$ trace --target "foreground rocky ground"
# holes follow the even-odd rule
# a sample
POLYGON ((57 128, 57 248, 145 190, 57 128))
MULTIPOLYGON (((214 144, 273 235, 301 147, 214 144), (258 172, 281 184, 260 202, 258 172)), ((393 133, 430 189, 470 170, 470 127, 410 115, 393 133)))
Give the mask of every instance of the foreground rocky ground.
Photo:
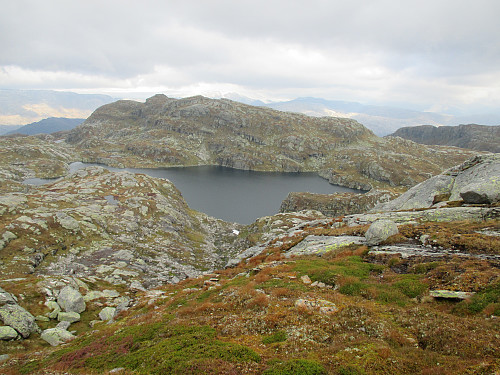
POLYGON ((500 343, 500 196, 498 155, 485 155, 470 160, 412 188, 397 199, 374 207, 372 212, 332 217, 313 210, 283 213, 260 219, 248 226, 225 223, 189 209, 176 188, 167 181, 128 173, 112 173, 97 167, 87 168, 49 185, 23 193, 10 193, 0 196, 1 268, 0 317, 4 324, 0 329, 0 373, 11 374, 121 373, 277 374, 493 374, 500 371, 499 353, 500 343))

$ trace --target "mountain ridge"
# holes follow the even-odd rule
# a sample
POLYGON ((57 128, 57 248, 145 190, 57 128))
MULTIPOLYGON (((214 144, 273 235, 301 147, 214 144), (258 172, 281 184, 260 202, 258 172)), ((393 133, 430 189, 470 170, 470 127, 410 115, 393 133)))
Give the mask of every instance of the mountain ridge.
POLYGON ((314 171, 334 184, 366 190, 375 185, 388 186, 410 186, 473 155, 470 151, 424 146, 398 138, 379 138, 363 125, 352 119, 329 117, 313 117, 302 114, 279 111, 274 109, 252 106, 225 99, 211 99, 200 96, 180 99, 169 98, 164 95, 154 95, 144 103, 122 100, 100 107, 84 123, 68 133, 67 142, 80 149, 85 161, 102 163, 120 167, 158 167, 200 165, 218 165, 241 169, 290 172, 301 171, 314 171))
POLYGON ((430 125, 424 125, 412 127, 402 127, 389 136, 396 136, 411 140, 421 144, 434 145, 445 145, 471 149, 482 151, 487 151, 496 153, 500 152, 500 126, 490 126, 474 124, 464 124, 456 126, 442 126, 438 127, 430 125))

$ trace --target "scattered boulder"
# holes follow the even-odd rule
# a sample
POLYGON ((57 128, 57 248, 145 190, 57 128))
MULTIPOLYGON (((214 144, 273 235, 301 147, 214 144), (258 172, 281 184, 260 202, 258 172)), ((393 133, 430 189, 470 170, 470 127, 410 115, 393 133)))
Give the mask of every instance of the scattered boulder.
POLYGON ((39 328, 35 321, 35 317, 19 305, 15 304, 6 304, 0 308, 0 319, 7 325, 13 328, 24 338, 28 337, 34 332, 39 332, 39 328))
POLYGON ((377 245, 391 236, 398 233, 398 229, 396 223, 390 220, 377 220, 371 225, 365 234, 366 242, 369 246, 377 245))
POLYGON ((82 295, 76 290, 70 286, 65 286, 60 292, 57 299, 57 302, 64 311, 69 312, 73 312, 80 313, 86 310, 86 305, 82 295))
POLYGON ((475 293, 458 291, 445 290, 431 290, 429 293, 431 297, 437 298, 452 299, 468 299, 475 293))
POLYGON ((16 301, 14 296, 6 291, 4 289, 0 288, 0 306, 2 306, 6 304, 17 304, 17 301, 16 301))
POLYGON ((17 331, 11 327, 9 326, 1 326, 0 329, 0 340, 13 340, 17 338, 18 338, 19 335, 17 331))
POLYGON ((46 304, 47 307, 52 310, 51 312, 47 314, 47 317, 51 319, 56 319, 58 315, 62 310, 58 303, 54 301, 48 301, 46 304))
POLYGON ((57 317, 58 321, 67 321, 71 323, 77 322, 80 321, 80 314, 75 312, 59 312, 57 317))
POLYGON ((311 284, 312 282, 309 276, 307 275, 305 275, 301 277, 301 281, 305 284, 311 284))
POLYGON ((104 321, 109 321, 113 319, 116 314, 116 308, 112 307, 104 307, 99 314, 100 319, 104 321))
POLYGON ((70 327, 71 323, 72 322, 66 321, 60 321, 56 326, 55 328, 58 328, 66 330, 70 327))
POLYGON ((73 340, 76 336, 64 329, 58 328, 48 329, 43 331, 41 335, 42 339, 50 344, 50 345, 55 346, 73 340))

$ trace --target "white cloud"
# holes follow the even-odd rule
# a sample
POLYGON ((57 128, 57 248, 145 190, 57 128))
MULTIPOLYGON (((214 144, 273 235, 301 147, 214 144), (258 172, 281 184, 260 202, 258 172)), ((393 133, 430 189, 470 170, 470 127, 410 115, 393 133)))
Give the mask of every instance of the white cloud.
POLYGON ((500 90, 497 84, 500 73, 500 3, 495 0, 422 0, 415 2, 354 0, 350 1, 314 0, 279 0, 143 1, 119 0, 70 2, 63 0, 0 0, 2 11, 0 15, 0 86, 4 88, 36 88, 146 92, 157 90, 180 93, 196 89, 216 92, 237 91, 243 95, 274 98, 305 96, 320 96, 332 99, 382 102, 407 102, 421 107, 474 106, 484 105, 499 108, 500 90))

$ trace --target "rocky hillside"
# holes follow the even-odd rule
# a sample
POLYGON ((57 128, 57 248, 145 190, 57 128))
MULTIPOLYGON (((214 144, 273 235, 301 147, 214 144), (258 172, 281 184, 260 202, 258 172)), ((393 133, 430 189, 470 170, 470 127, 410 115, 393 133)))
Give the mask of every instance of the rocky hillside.
POLYGON ((145 102, 119 101, 99 108, 83 124, 72 131, 66 141, 81 150, 84 160, 116 166, 145 167, 200 165, 219 165, 242 169, 266 171, 315 171, 335 184, 368 190, 373 186, 411 186, 460 162, 473 155, 470 151, 424 146, 398 138, 380 138, 354 120, 328 117, 317 118, 238 103, 226 99, 214 100, 198 96, 178 100, 156 95, 145 102))
POLYGON ((141 285, 148 287, 181 280, 224 265, 238 250, 237 237, 239 226, 221 221, 190 209, 179 192, 169 181, 126 172, 112 173, 100 167, 89 167, 49 185, 34 189, 29 194, 13 193, 0 196, 0 230, 4 234, 0 243, 2 255, 1 272, 7 278, 13 278, 32 273, 53 275, 98 276, 112 284, 141 285))
POLYGON ((53 137, 48 135, 44 135, 39 137, 28 137, 24 136, 6 137, 0 137, 0 194, 13 191, 24 191, 28 188, 21 183, 25 179, 34 177, 43 178, 54 178, 63 176, 68 173, 68 166, 72 161, 76 161, 80 158, 77 152, 72 148, 65 144, 57 143, 53 137))
POLYGON ((481 151, 487 151, 496 153, 500 152, 500 126, 491 126, 471 124, 470 125, 448 126, 442 126, 438 127, 430 125, 426 125, 410 127, 404 127, 399 129, 391 135, 411 140, 418 143, 429 145, 442 145, 453 146, 481 151))
POLYGON ((112 173, 94 166, 28 194, 14 193, 3 195, 0 201, 1 264, 0 291, 0 370, 7 375, 83 373, 156 374, 494 374, 500 371, 499 355, 500 341, 500 206, 500 192, 497 179, 500 160, 495 154, 473 158, 403 194, 398 201, 378 206, 373 212, 328 218, 318 212, 284 213, 260 219, 248 226, 234 226, 189 210, 170 182, 128 173, 112 173), (176 284, 165 284, 177 273, 179 279, 192 275, 176 284), (449 191, 441 192, 442 186, 450 186, 449 191))

